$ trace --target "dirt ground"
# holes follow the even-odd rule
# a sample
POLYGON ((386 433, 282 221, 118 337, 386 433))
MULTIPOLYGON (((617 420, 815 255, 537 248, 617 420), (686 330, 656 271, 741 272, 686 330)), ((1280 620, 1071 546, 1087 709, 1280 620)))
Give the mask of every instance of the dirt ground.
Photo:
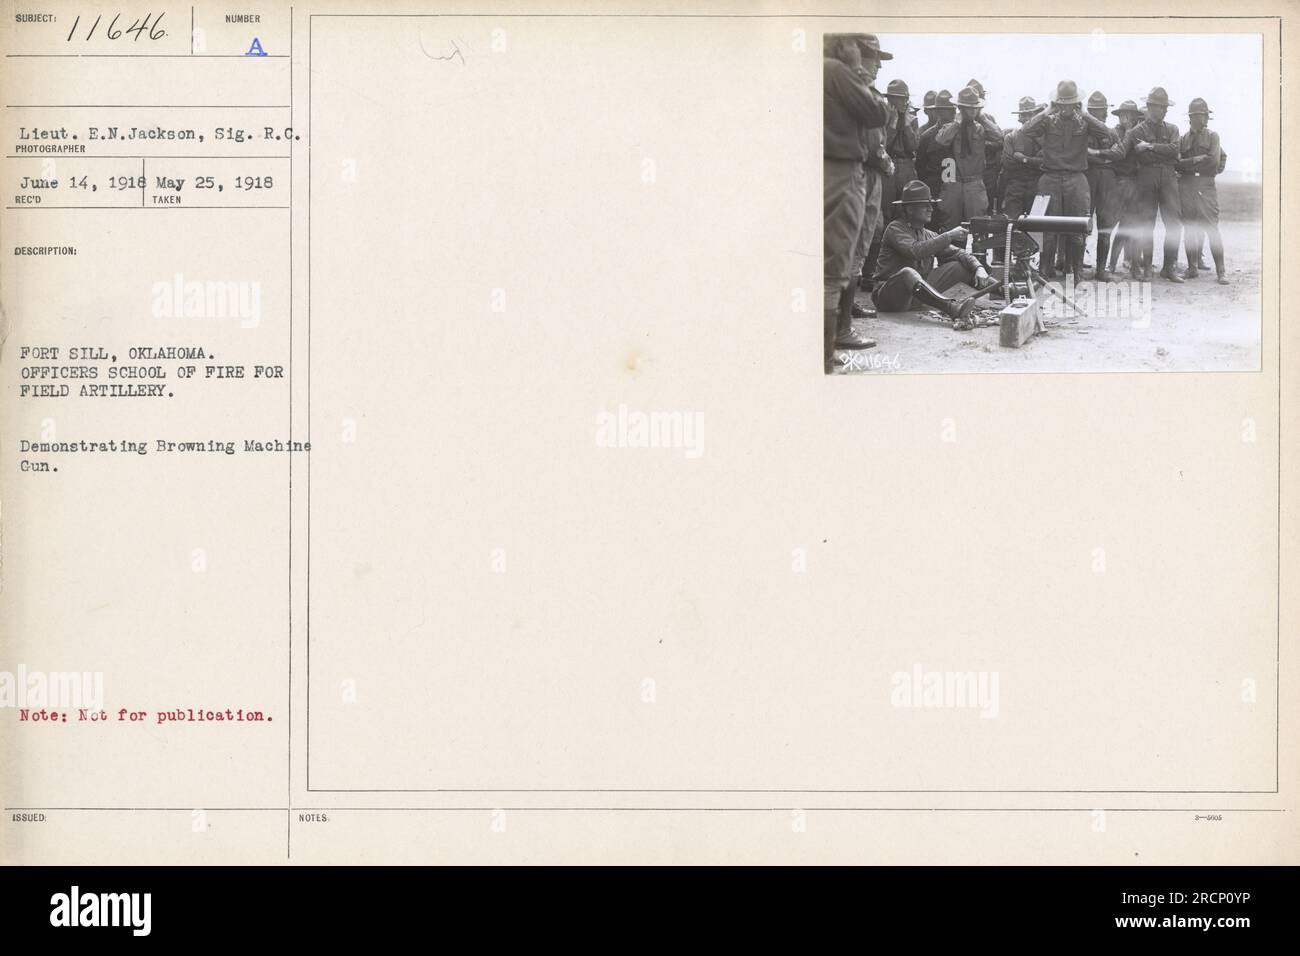
MULTIPOLYGON (((1063 307, 1054 307, 1044 320, 1047 328, 1017 349, 1000 347, 995 303, 979 314, 990 323, 966 332, 953 331, 949 322, 923 312, 881 313, 875 318, 855 321, 855 328, 879 342, 875 349, 853 353, 837 353, 840 374, 879 374, 883 372, 963 372, 996 371, 1066 372, 1259 370, 1261 361, 1261 223, 1237 220, 1221 222, 1230 286, 1218 286, 1207 247, 1205 255, 1211 269, 1180 285, 1156 277, 1145 291, 1131 287, 1110 289, 1088 281, 1078 295, 1088 314, 1080 316, 1063 307), (1098 301, 1093 290, 1099 288, 1111 297, 1105 303, 1098 301)), ((1156 225, 1156 270, 1161 267, 1162 226, 1156 225)), ((870 294, 858 293, 859 305, 871 307, 870 294)), ((1090 241, 1086 263, 1095 261, 1090 241)), ((1180 255, 1180 273, 1186 264, 1180 255)))

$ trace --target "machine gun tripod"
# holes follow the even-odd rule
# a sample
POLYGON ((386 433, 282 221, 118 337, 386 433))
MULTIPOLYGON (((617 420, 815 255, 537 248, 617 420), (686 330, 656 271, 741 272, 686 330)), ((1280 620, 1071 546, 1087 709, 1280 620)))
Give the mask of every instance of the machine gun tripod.
POLYGON ((1016 219, 998 215, 974 218, 960 225, 971 234, 972 252, 978 256, 992 252, 997 262, 993 267, 1001 272, 1000 288, 1005 301, 1010 302, 1019 293, 1033 300, 1043 290, 1059 299, 1079 314, 1084 314, 1069 298, 1047 281, 1033 264, 1032 259, 1041 250, 1031 233, 1046 233, 1088 235, 1091 230, 1091 217, 1023 215, 1016 219))

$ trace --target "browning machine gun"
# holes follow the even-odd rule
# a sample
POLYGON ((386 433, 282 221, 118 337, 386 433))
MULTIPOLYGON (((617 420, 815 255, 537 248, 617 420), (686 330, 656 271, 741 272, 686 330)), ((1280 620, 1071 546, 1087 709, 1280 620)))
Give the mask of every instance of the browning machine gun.
POLYGON ((1091 217, 1069 216, 1025 215, 1013 220, 1001 215, 974 218, 961 224, 971 235, 972 251, 977 257, 984 258, 991 252, 993 267, 989 271, 996 276, 1000 270, 1002 296, 1010 302, 1014 295, 1035 296, 1035 283, 1056 293, 1032 264, 1032 257, 1039 252, 1039 246, 1030 233, 1078 234, 1086 237, 1091 231, 1091 217))

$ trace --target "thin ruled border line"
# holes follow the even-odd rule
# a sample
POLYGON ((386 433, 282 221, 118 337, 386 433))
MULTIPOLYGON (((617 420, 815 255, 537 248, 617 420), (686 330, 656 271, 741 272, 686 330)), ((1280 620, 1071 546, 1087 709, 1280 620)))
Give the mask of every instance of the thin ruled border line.
MULTIPOLYGON (((174 156, 152 155, 145 158, 169 160, 197 159, 202 160, 289 160, 290 156, 174 156)), ((121 160, 141 158, 133 155, 113 156, 76 156, 74 161, 91 160, 121 160)), ((4 158, 21 159, 34 159, 41 158, 40 154, 26 155, 9 154, 4 158)), ((179 207, 183 208, 210 208, 208 207, 179 207)), ((40 207, 44 208, 69 208, 67 207, 40 207)))
MULTIPOLYGON (((806 813, 825 812, 972 812, 976 813, 1039 812, 1089 813, 1099 810, 1109 813, 1183 813, 1187 814, 1288 813, 1286 809, 1262 808, 1177 808, 1143 807, 1138 808, 1078 807, 981 808, 977 807, 859 807, 847 806, 815 807, 787 805, 760 807, 640 807, 594 806, 533 807, 524 806, 484 806, 414 807, 356 806, 296 807, 294 812, 369 812, 384 811, 407 812, 491 812, 497 810, 520 813, 557 811, 562 812, 755 812, 768 813, 800 809, 806 813)), ((4 812, 194 812, 190 807, 6 807, 4 812)), ((282 807, 200 807, 206 812, 284 812, 282 807)))
MULTIPOLYGON (((286 702, 288 729, 286 736, 286 859, 292 859, 293 774, 293 532, 293 454, 288 454, 287 458, 287 525, 288 547, 286 572, 287 592, 287 677, 286 702)), ((289 104, 291 134, 288 138, 289 160, 288 273, 288 330, 289 352, 288 411, 288 432, 291 448, 293 436, 294 279, 293 206, 293 143, 297 133, 293 130, 294 74, 293 48, 294 36, 294 9, 291 5, 289 13, 289 104)))
POLYGON ((251 211, 255 209, 287 209, 287 206, 144 206, 140 203, 140 206, 5 206, 6 209, 52 209, 148 209, 152 211, 156 209, 197 209, 247 209, 251 211))
MULTIPOLYGON (((876 793, 969 794, 1086 793, 1164 795, 1194 794, 1213 795, 1275 795, 1280 793, 1280 640, 1281 569, 1280 536, 1282 475, 1281 468, 1281 426, 1278 422, 1278 529, 1277 668, 1275 686, 1275 786, 1273 790, 1019 790, 1009 789, 987 790, 956 789, 914 790, 822 790, 796 789, 744 790, 712 789, 587 789, 331 788, 314 788, 310 786, 311 624, 311 454, 308 450, 307 493, 306 624, 307 683, 306 692, 306 791, 312 793, 772 793, 806 794, 823 793, 865 794, 876 793)), ((726 19, 843 20, 866 19, 862 16, 771 14, 522 14, 471 13, 427 14, 313 14, 309 14, 309 65, 308 112, 310 129, 312 114, 311 58, 314 49, 313 32, 315 18, 457 18, 638 19, 726 19)), ((1089 23, 1106 20, 1217 21, 1225 20, 1276 21, 1279 30, 1278 73, 1280 90, 1285 88, 1284 58, 1281 53, 1283 17, 1238 15, 1217 17, 1176 15, 1112 16, 1078 16, 1052 15, 1033 17, 1089 23)), ((311 345, 312 310, 311 139, 309 132, 308 149, 308 184, 307 395, 309 439, 312 378, 311 345)), ((872 21, 915 20, 990 20, 989 16, 925 16, 871 17, 872 21)), ((1281 408, 1282 346, 1279 336, 1277 362, 1279 415, 1281 408)), ((1282 113, 1279 108, 1279 187, 1283 160, 1282 113)), ((1283 274, 1279 233, 1279 283, 1283 274)), ((1263 374, 1262 358, 1259 371, 1222 374, 1263 374)), ((1150 373, 1115 373, 1143 376, 1150 373)), ((1015 19, 1003 16, 991 19, 1015 19)))
POLYGON ((681 789, 643 788, 542 788, 524 789, 502 788, 396 788, 378 789, 356 788, 308 788, 311 793, 440 793, 453 794, 498 793, 531 794, 577 793, 604 794, 660 794, 671 793, 694 794, 832 794, 846 795, 877 794, 1089 794, 1256 796, 1270 796, 1279 793, 1274 790, 1227 790, 1197 789, 1183 790, 1111 789, 1037 789, 1017 790, 995 789, 830 789, 786 788, 740 789, 697 788, 681 789))
POLYGON ((125 58, 132 59, 155 58, 229 58, 252 59, 258 60, 279 58, 288 59, 288 54, 263 54, 249 57, 245 54, 161 54, 139 53, 107 54, 79 53, 57 54, 42 54, 38 53, 24 54, 12 54, 6 54, 6 58, 125 58))
MULTIPOLYGON (((783 804, 778 806, 408 806, 294 806, 293 813, 370 813, 374 812, 417 813, 488 813, 499 810, 515 813, 583 812, 587 810, 603 813, 779 813, 785 810, 802 810, 806 813, 1095 813, 1097 809, 1109 813, 1291 813, 1286 809, 1263 806, 1235 809, 1224 806, 800 806, 783 804)), ((4 813, 193 813, 191 806, 5 806, 4 813)), ((282 806, 199 806, 206 813, 284 813, 282 806)))
POLYGON ((291 104, 283 105, 268 104, 246 105, 218 104, 196 104, 192 105, 170 104, 6 104, 7 109, 31 108, 38 109, 232 109, 291 109, 291 104))
POLYGON ((306 414, 307 442, 306 495, 305 641, 306 645, 305 706, 305 756, 304 779, 306 791, 311 792, 310 772, 311 768, 310 756, 311 734, 310 722, 311 700, 311 611, 310 607, 311 545, 311 450, 312 400, 312 186, 313 174, 312 157, 314 138, 314 114, 312 108, 314 32, 314 15, 309 15, 308 63, 307 230, 307 321, 306 340, 307 362, 306 414))

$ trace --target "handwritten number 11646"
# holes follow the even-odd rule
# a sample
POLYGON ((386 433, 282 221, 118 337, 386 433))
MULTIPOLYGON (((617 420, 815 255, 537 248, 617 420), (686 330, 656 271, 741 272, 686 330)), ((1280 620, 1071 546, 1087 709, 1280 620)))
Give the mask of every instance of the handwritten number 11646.
MULTIPOLYGON (((166 36, 166 31, 160 26, 165 13, 148 14, 142 19, 137 18, 129 27, 119 27, 118 24, 123 15, 115 14, 102 33, 110 40, 116 40, 127 34, 134 40, 139 40, 142 34, 155 41, 166 36)), ((101 24, 104 16, 100 15, 93 21, 83 38, 87 42, 93 38, 101 24)), ((77 16, 66 39, 69 43, 75 38, 81 16, 77 16)))

